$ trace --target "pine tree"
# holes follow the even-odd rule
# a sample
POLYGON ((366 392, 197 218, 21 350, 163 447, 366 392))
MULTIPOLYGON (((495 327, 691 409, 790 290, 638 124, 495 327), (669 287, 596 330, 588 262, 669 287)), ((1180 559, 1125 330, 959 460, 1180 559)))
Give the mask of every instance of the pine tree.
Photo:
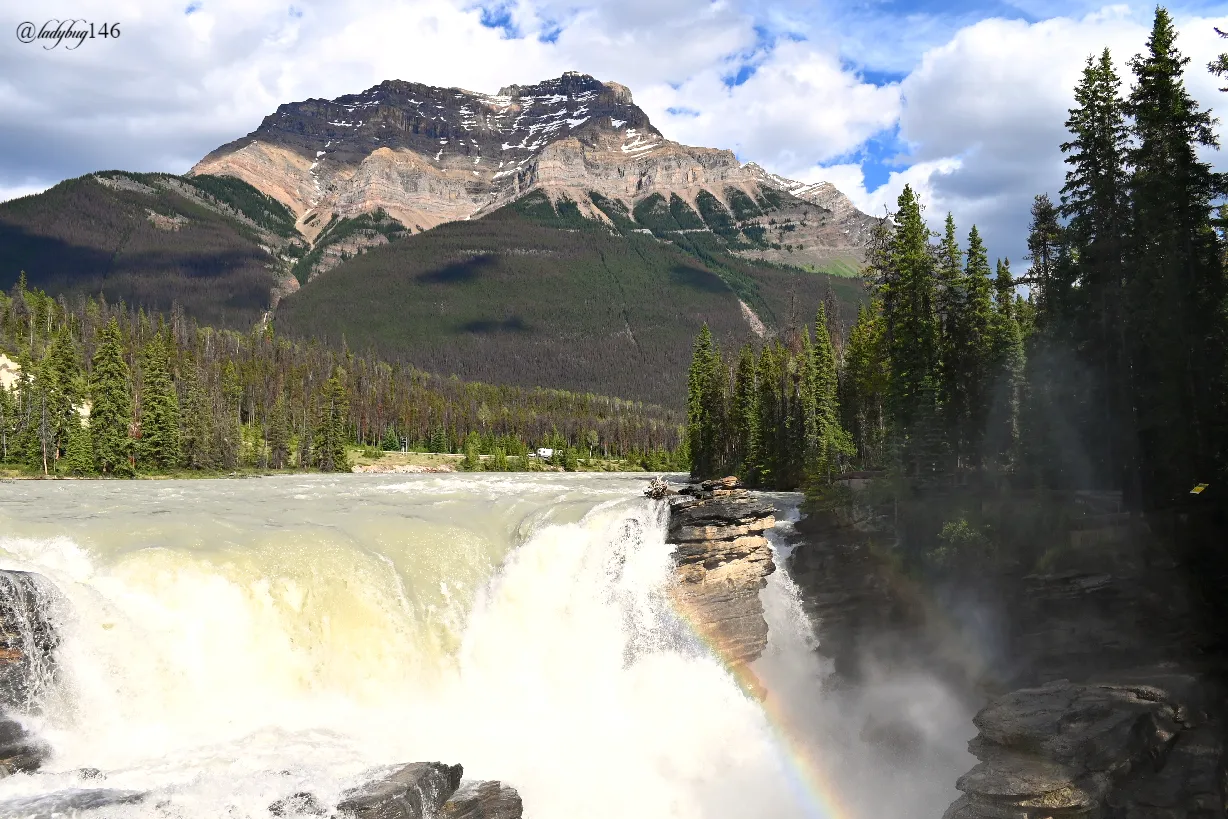
POLYGON ((742 346, 736 369, 730 405, 730 424, 735 444, 733 459, 734 472, 748 484, 757 485, 759 481, 758 464, 760 445, 760 423, 756 377, 756 363, 753 348, 749 344, 742 346))
POLYGON ((964 454, 961 438, 968 414, 967 395, 964 386, 961 367, 966 363, 965 348, 966 342, 960 335, 964 331, 966 302, 964 290, 963 255, 958 243, 953 215, 947 213, 943 238, 938 248, 937 261, 938 288, 936 296, 940 335, 939 357, 941 361, 939 398, 942 409, 944 433, 949 442, 954 463, 947 466, 959 466, 964 454))
POLYGON ((343 472, 349 470, 347 449, 349 400, 342 373, 339 369, 324 385, 320 398, 320 407, 314 442, 314 458, 319 470, 327 472, 343 472))
POLYGON ((124 358, 123 338, 117 320, 113 318, 100 334, 101 342, 95 353, 92 364, 90 426, 96 468, 105 475, 129 476, 133 472, 131 457, 133 449, 130 431, 132 420, 132 398, 129 368, 124 358))
POLYGON ((995 290, 995 304, 990 333, 990 358, 988 373, 992 399, 986 442, 987 452, 999 468, 1009 467, 1015 461, 1018 436, 1018 421, 1020 394, 1024 373, 1024 352, 1022 332, 1015 316, 1015 285, 1008 260, 999 260, 996 267, 995 290))
POLYGON ((143 467, 156 470, 164 470, 176 467, 181 460, 180 417, 178 398, 169 372, 166 342, 162 333, 157 333, 145 346, 143 353, 143 380, 141 418, 141 437, 139 441, 139 460, 143 467))
POLYGON ((840 375, 840 406, 845 426, 851 434, 853 453, 864 467, 880 467, 884 462, 885 415, 884 410, 886 384, 885 347, 881 323, 874 307, 859 305, 857 321, 850 334, 840 375))
POLYGON ((724 367, 719 349, 705 323, 696 339, 688 380, 687 425, 692 464, 691 473, 693 477, 706 478, 712 477, 727 465, 726 401, 724 367))
POLYGON ((461 463, 461 469, 464 471, 481 471, 483 467, 480 455, 480 438, 476 432, 471 432, 466 438, 463 447, 464 457, 461 463))
POLYGON ((838 455, 850 454, 848 437, 841 426, 838 401, 838 379, 835 355, 828 331, 827 315, 824 305, 820 305, 815 321, 815 340, 813 347, 814 412, 817 429, 816 434, 817 444, 808 470, 812 477, 828 475, 836 469, 838 455))
POLYGON ((274 469, 284 469, 289 465, 290 453, 290 420, 284 393, 279 393, 270 414, 268 443, 270 467, 274 469))
POLYGON ((198 364, 189 360, 184 367, 184 411, 181 416, 181 436, 182 462, 191 469, 208 470, 217 468, 220 460, 217 450, 213 422, 214 418, 211 400, 203 382, 204 376, 198 364))
POLYGON ((969 233, 964 280, 966 302, 960 333, 962 344, 959 356, 959 363, 967 411, 963 429, 963 451, 970 466, 979 467, 982 462, 984 437, 987 429, 993 398, 993 384, 991 365, 994 353, 991 336, 993 321, 992 285, 987 252, 975 224, 969 233))
POLYGON ((1064 306, 1072 341, 1094 379, 1083 385, 1088 410, 1076 416, 1100 481, 1118 482, 1123 465, 1122 455, 1130 449, 1124 445, 1122 424, 1128 409, 1126 352, 1122 284, 1128 226, 1125 106, 1119 95, 1120 82, 1107 49, 1097 59, 1089 57, 1075 95, 1077 107, 1072 109, 1066 124, 1072 139, 1061 146, 1070 167, 1062 193, 1061 214, 1070 220, 1066 233, 1076 265, 1077 289, 1068 290, 1064 306))
POLYGON ((929 231, 922 218, 921 204, 910 186, 905 187, 898 200, 898 209, 886 259, 890 276, 883 284, 881 296, 885 322, 889 365, 888 407, 904 474, 933 473, 941 464, 941 424, 938 404, 940 369, 935 260, 929 241, 929 231))
POLYGON ((1221 255, 1211 223, 1211 203, 1219 191, 1219 179, 1198 156, 1199 147, 1217 147, 1211 115, 1200 108, 1184 87, 1183 72, 1188 61, 1175 47, 1176 34, 1168 11, 1158 7, 1146 52, 1130 60, 1135 82, 1126 107, 1132 121, 1133 145, 1128 154, 1133 170, 1128 186, 1133 236, 1128 250, 1130 274, 1125 295, 1125 311, 1132 377, 1130 381, 1131 402, 1136 411, 1140 464, 1146 464, 1140 488, 1150 506, 1167 505, 1186 494, 1194 482, 1211 480, 1224 473, 1228 454, 1225 370, 1225 282, 1221 255))
POLYGON ((90 428, 79 416, 75 421, 70 421, 66 433, 65 452, 62 461, 62 469, 72 475, 83 476, 95 473, 93 446, 90 428))

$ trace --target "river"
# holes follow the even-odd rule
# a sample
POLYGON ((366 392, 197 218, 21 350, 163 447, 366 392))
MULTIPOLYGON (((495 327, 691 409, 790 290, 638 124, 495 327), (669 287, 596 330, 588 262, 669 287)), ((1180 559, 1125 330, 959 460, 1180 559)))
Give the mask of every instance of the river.
MULTIPOLYGON (((950 803, 955 774, 969 767, 948 727, 967 716, 923 682, 889 699, 937 742, 933 766, 892 767, 858 738, 855 709, 823 705, 824 666, 813 650, 815 635, 782 568, 763 591, 770 646, 754 668, 770 693, 763 704, 748 698, 673 612, 664 593, 671 577, 664 505, 641 497, 644 475, 301 475, 246 480, 20 482, 0 485, 0 568, 38 571, 57 588, 58 675, 21 719, 52 744, 53 755, 40 772, 0 779, 0 816, 50 809, 85 787, 141 792, 144 800, 88 811, 86 817, 268 817, 271 802, 307 790, 329 805, 374 767, 425 759, 464 764, 466 778, 502 780, 518 789, 531 819, 814 817, 893 819, 950 803), (106 779, 82 785, 81 768, 99 768, 106 779)), ((784 521, 796 516, 796 496, 779 495, 784 521)))

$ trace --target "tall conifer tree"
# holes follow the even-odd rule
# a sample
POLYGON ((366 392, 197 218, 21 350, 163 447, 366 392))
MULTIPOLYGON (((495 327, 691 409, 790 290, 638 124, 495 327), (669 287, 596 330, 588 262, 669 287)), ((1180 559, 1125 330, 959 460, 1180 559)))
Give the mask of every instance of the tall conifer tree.
POLYGON ((1228 460, 1225 409, 1225 284, 1221 255, 1211 223, 1211 203, 1220 187, 1218 178, 1198 156, 1198 148, 1217 146, 1212 117, 1197 104, 1185 88, 1183 73, 1188 60, 1176 48, 1176 32, 1167 10, 1158 7, 1146 51, 1129 62, 1136 79, 1126 110, 1132 116, 1133 146, 1128 154, 1134 171, 1128 185, 1133 230, 1125 310, 1133 375, 1130 387, 1137 424, 1140 460, 1148 465, 1140 485, 1148 504, 1163 506, 1188 493, 1189 486, 1221 475, 1228 460))
POLYGON ((132 473, 131 457, 133 449, 130 431, 132 420, 132 401, 130 372, 124 357, 123 337, 117 321, 113 317, 101 334, 101 343, 94 354, 91 391, 90 428, 97 470, 105 474, 126 476, 132 473))

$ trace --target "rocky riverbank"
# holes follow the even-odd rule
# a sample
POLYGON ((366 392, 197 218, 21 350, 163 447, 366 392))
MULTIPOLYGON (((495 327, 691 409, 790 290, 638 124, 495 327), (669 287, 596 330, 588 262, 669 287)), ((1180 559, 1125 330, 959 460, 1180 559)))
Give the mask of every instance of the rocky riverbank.
POLYGON ((700 637, 716 652, 748 692, 762 698, 763 691, 748 666, 764 652, 769 632, 758 592, 766 585, 766 577, 776 570, 770 546, 763 533, 775 526, 775 508, 761 498, 751 494, 734 477, 688 485, 674 495, 662 484, 654 484, 647 492, 669 500, 670 514, 667 542, 675 547, 672 554, 677 582, 671 588, 672 602, 700 637))
POLYGON ((813 508, 799 522, 789 568, 810 618, 819 625, 820 650, 834 661, 837 683, 857 685, 869 672, 901 675, 918 671, 936 677, 979 712, 973 721, 979 732, 968 747, 979 763, 957 780, 962 795, 947 811, 944 819, 1039 819, 1043 817, 1225 817, 1225 696, 1213 663, 1215 640, 1200 617, 1187 566, 1144 522, 1122 512, 1114 499, 1089 493, 1040 500, 1024 495, 970 497, 951 492, 906 500, 933 518, 958 507, 961 520, 993 521, 959 550, 924 552, 916 530, 905 527, 903 507, 859 488, 846 501, 813 508), (1030 544, 1009 527, 1044 518, 1048 536, 1030 544))

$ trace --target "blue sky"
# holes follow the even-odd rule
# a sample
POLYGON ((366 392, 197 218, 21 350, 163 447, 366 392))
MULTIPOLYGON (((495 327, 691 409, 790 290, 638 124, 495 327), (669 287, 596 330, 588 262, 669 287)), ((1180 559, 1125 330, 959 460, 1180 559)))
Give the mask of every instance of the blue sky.
MULTIPOLYGON (((1150 3, 1122 4, 1044 0, 888 0, 844 3, 803 0, 626 0, 619 2, 530 0, 478 3, 467 0, 197 0, 129 0, 122 5, 123 36, 110 42, 88 41, 77 51, 46 51, 0 35, 0 199, 40 188, 102 167, 183 172, 213 147, 244 135, 281 102, 357 92, 390 77, 489 92, 512 83, 532 83, 573 69, 625 84, 665 136, 688 144, 727 148, 780 174, 809 181, 831 180, 865 210, 881 213, 907 182, 920 190, 934 225, 950 210, 963 231, 977 222, 995 254, 1019 260, 1032 195, 1059 190, 1064 169, 1058 147, 1074 81, 1086 55, 1109 45, 1121 65, 1143 46, 1153 9, 1150 3)), ((1172 4, 1190 66, 1189 87, 1208 107, 1226 107, 1204 64, 1223 47, 1210 26, 1228 27, 1228 1, 1172 4)), ((43 2, 11 0, 0 8, 0 32, 49 15, 43 2)), ((121 13, 107 0, 62 0, 56 15, 100 20, 121 13)))

